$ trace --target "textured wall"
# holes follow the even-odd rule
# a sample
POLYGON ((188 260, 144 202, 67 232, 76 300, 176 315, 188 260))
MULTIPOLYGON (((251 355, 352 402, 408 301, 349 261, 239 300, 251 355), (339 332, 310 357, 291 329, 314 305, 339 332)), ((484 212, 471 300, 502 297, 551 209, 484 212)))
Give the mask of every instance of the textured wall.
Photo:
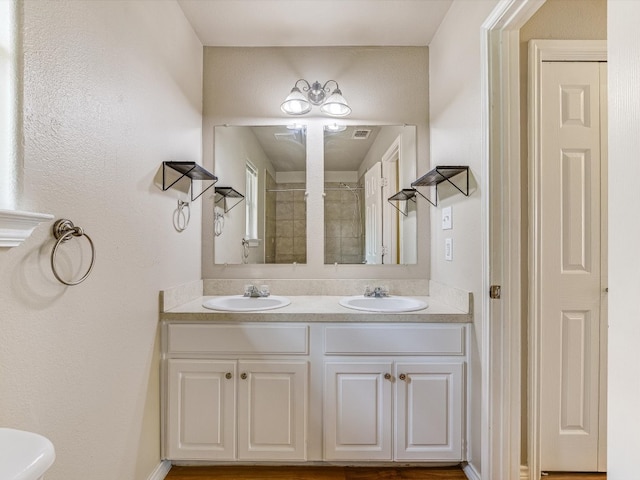
POLYGON ((475 300, 474 319, 470 354, 469 398, 476 400, 470 404, 469 461, 479 470, 481 466, 480 424, 482 413, 480 400, 481 392, 480 334, 484 320, 481 313, 482 279, 482 238, 484 233, 481 218, 482 197, 488 194, 477 189, 477 184, 482 184, 481 93, 480 30, 482 24, 498 2, 494 0, 487 0, 470 2, 457 0, 452 5, 430 46, 430 94, 431 164, 469 165, 471 172, 472 195, 467 198, 454 191, 452 187, 442 189, 441 204, 436 208, 432 208, 432 266, 430 279, 473 292, 475 300), (441 226, 441 207, 452 205, 453 230, 442 231, 441 226), (444 261, 444 237, 453 237, 453 261, 444 261))
MULTIPOLYGON (((0 425, 44 433, 55 444, 57 459, 46 480, 145 480, 159 462, 159 387, 158 290, 200 278, 200 222, 194 219, 185 233, 177 234, 172 225, 172 213, 176 206, 176 193, 160 191, 153 182, 162 160, 201 160, 202 47, 176 2, 53 1, 24 1, 24 148, 22 192, 15 205, 20 209, 50 213, 70 219, 90 233, 98 251, 93 274, 80 286, 64 287, 54 279, 48 264, 52 246, 49 225, 42 225, 22 247, 0 250, 0 425)), ((61 268, 82 258, 72 243, 60 256, 61 268)), ((191 217, 199 218, 200 207, 195 203, 191 217)))

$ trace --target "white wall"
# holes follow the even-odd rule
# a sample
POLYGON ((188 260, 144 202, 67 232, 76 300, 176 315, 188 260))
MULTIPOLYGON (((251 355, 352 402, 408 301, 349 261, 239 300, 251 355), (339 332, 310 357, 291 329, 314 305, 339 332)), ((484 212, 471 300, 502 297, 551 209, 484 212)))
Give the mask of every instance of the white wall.
MULTIPOLYGON (((323 160, 322 125, 336 122, 335 118, 318 115, 317 109, 303 117, 288 117, 280 111, 280 105, 298 79, 305 78, 310 81, 335 79, 354 111, 348 118, 336 120, 350 125, 409 124, 417 126, 418 174, 425 173, 428 167, 428 90, 428 47, 318 47, 296 48, 222 48, 206 47, 205 51, 204 78, 203 152, 205 165, 213 165, 213 126, 226 124, 259 125, 298 123, 307 124, 308 179, 307 222, 308 252, 322 252, 324 217, 322 198, 323 160)), ((429 249, 428 205, 423 201, 419 211, 418 237, 419 241, 418 264, 410 266, 340 265, 324 265, 324 255, 309 255, 307 265, 242 265, 214 266, 212 227, 209 212, 213 207, 207 203, 203 203, 203 277, 209 278, 428 278, 429 249)))
MULTIPOLYGON (((24 148, 22 192, 15 203, 19 209, 44 212, 71 219, 92 237, 98 253, 92 275, 78 287, 64 287, 54 279, 48 264, 52 245, 49 224, 40 227, 22 247, 0 250, 0 425, 40 432, 53 441, 58 456, 46 480, 145 480, 159 462, 159 385, 158 290, 200 278, 200 224, 196 219, 181 235, 172 228, 172 214, 176 206, 176 194, 158 190, 153 181, 162 160, 201 160, 202 48, 176 1, 141 2, 28 0, 24 2, 24 148)), ((199 218, 200 206, 194 203, 192 217, 199 218)), ((77 263, 80 255, 75 251, 67 258, 77 263)), ((68 256, 61 254, 62 266, 68 256)))
POLYGON ((470 407, 469 428, 469 462, 480 471, 481 447, 480 425, 481 419, 481 333, 483 322, 480 298, 486 293, 482 291, 482 244, 483 226, 481 222, 481 198, 488 193, 477 189, 476 185, 483 183, 481 177, 482 140, 481 133, 481 26, 498 2, 497 0, 481 0, 475 1, 455 0, 430 45, 430 106, 431 160, 432 166, 442 164, 470 166, 472 194, 467 198, 443 184, 441 202, 437 208, 432 208, 431 279, 473 292, 475 300, 470 357, 469 388, 470 407), (445 206, 452 206, 453 230, 441 230, 441 208, 445 206), (444 246, 445 237, 453 238, 453 261, 444 261, 444 246))
POLYGON ((637 300, 640 289, 640 258, 637 253, 640 242, 640 223, 637 212, 640 202, 640 189, 637 182, 640 177, 640 92, 638 88, 640 81, 640 30, 637 25, 640 14, 640 3, 635 0, 610 0, 608 4, 609 133, 609 281, 608 438, 608 480, 624 480, 637 477, 637 457, 640 450, 640 411, 637 406, 640 395, 640 364, 638 350, 640 343, 640 304, 637 300))

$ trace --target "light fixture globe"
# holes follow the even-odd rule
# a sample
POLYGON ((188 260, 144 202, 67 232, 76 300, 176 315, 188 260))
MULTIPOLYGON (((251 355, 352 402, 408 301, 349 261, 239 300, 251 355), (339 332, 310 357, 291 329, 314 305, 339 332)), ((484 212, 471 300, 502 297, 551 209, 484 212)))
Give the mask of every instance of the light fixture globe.
POLYGON ((337 87, 332 94, 325 101, 320 108, 321 111, 326 114, 331 116, 340 117, 346 116, 350 114, 352 110, 343 96, 340 90, 337 87))
POLYGON ((281 105, 281 110, 285 113, 291 115, 303 115, 311 111, 312 106, 308 99, 302 93, 297 86, 294 86, 289 94, 281 105))

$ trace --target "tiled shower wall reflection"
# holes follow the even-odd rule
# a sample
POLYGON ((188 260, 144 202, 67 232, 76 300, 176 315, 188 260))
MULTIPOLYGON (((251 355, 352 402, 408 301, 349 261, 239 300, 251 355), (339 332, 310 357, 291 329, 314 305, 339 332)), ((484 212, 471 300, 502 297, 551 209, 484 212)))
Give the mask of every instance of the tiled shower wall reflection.
POLYGON ((354 183, 347 186, 343 183, 325 183, 325 264, 360 264, 365 262, 364 247, 364 234, 363 215, 364 197, 362 187, 354 183))
POLYGON ((265 217, 266 223, 265 263, 306 263, 306 216, 305 183, 283 183, 277 184, 270 175, 267 175, 267 188, 265 217))

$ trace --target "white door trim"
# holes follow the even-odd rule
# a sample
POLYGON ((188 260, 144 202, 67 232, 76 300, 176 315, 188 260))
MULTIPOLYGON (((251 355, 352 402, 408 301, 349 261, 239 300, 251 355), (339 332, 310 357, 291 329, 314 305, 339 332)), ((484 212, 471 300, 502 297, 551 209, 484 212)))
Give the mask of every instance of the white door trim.
POLYGON ((481 62, 482 68, 482 188, 485 193, 482 204, 483 250, 482 323, 478 325, 481 342, 482 367, 481 474, 484 480, 510 480, 520 477, 521 423, 521 310, 520 251, 521 246, 520 149, 520 125, 519 30, 543 4, 545 0, 502 0, 491 13, 482 26, 481 62), (491 284, 501 285, 503 294, 501 300, 490 300, 488 294, 491 284))
POLYGON ((540 269, 540 237, 541 213, 539 208, 541 179, 540 174, 541 155, 540 150, 540 111, 541 66, 543 61, 607 61, 606 41, 593 40, 589 41, 569 40, 531 40, 529 46, 529 214, 529 331, 528 386, 529 390, 528 419, 528 462, 530 479, 540 479, 540 348, 540 279, 538 273, 540 269))

